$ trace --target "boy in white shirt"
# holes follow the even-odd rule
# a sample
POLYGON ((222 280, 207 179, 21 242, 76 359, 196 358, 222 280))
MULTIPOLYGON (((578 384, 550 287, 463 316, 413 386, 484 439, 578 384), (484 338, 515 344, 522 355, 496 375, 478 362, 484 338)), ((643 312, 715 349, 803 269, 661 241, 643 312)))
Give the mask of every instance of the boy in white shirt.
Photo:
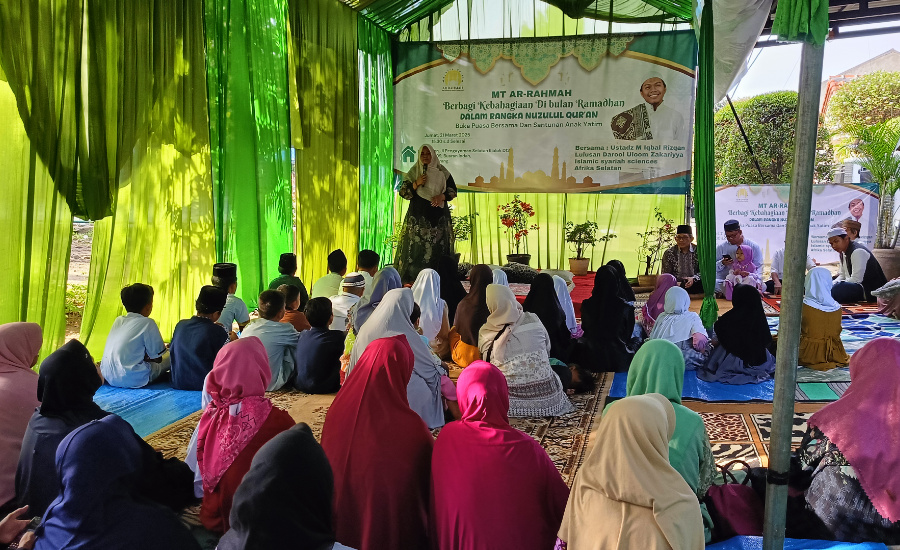
POLYGON ((329 298, 332 304, 333 316, 333 320, 329 328, 331 330, 339 330, 346 333, 348 329, 348 314, 351 308, 359 302, 366 288, 366 281, 361 273, 354 272, 346 275, 342 280, 340 293, 329 298))
POLYGON ((361 274, 365 280, 365 290, 362 298, 370 298, 374 289, 373 280, 379 269, 380 257, 375 251, 364 249, 358 254, 357 267, 357 272, 361 274))
POLYGON ((238 324, 237 332, 241 332, 250 320, 248 308, 242 300, 235 296, 237 285, 237 266, 233 263, 217 263, 213 265, 212 285, 217 287, 227 292, 226 303, 217 322, 226 328, 226 332, 232 332, 234 321, 238 324))
POLYGON ((140 283, 136 283, 123 288, 119 295, 127 313, 114 321, 107 339, 101 363, 101 371, 104 378, 110 385, 126 388, 139 388, 149 384, 158 378, 170 368, 170 358, 156 322, 148 317, 152 311, 154 290, 151 286, 140 283))
POLYGON ((266 290, 259 295, 258 306, 259 318, 248 325, 241 334, 241 338, 256 336, 261 340, 266 349, 272 374, 272 379, 266 391, 276 391, 286 384, 293 374, 295 369, 294 353, 297 345, 299 334, 291 324, 280 322, 285 313, 285 298, 283 294, 275 290, 266 290))

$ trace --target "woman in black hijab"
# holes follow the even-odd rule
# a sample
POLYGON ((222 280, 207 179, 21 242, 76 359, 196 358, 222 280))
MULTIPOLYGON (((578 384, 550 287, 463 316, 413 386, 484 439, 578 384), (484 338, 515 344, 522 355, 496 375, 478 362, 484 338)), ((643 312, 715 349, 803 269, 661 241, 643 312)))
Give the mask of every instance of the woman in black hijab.
POLYGON ((467 294, 460 280, 458 269, 458 262, 455 256, 442 256, 438 262, 436 270, 440 278, 440 297, 446 302, 448 310, 448 319, 452 322, 455 318, 457 307, 461 300, 465 298, 467 294))
MULTIPOLYGON (((85 346, 77 340, 71 340, 55 351, 42 362, 39 373, 37 396, 41 403, 29 422, 24 438, 16 474, 16 496, 20 506, 28 505, 31 516, 42 516, 59 492, 60 483, 58 478, 55 457, 60 442, 73 430, 92 421, 101 419, 110 414, 94 403, 93 397, 103 382, 91 355, 85 346)), ((184 507, 193 501, 193 474, 187 465, 176 459, 165 459, 144 441, 136 436, 144 458, 144 469, 137 485, 145 496, 176 509, 184 507)))
POLYGON ((734 289, 732 297, 732 309, 721 316, 714 325, 715 339, 719 343, 711 354, 708 362, 697 370, 697 377, 703 381, 736 384, 758 383, 771 379, 775 368, 775 359, 768 350, 772 338, 763 309, 759 292, 754 287, 747 285, 737 285, 734 289))
POLYGON ((566 363, 570 360, 573 344, 571 333, 567 328, 565 315, 559 303, 555 289, 552 276, 542 272, 536 276, 532 283, 528 294, 523 305, 524 311, 534 313, 539 317, 549 336, 551 345, 550 357, 566 363))
POLYGON ((472 268, 469 275, 470 287, 468 295, 460 301, 455 314, 453 324, 459 339, 451 333, 452 356, 454 363, 463 367, 467 366, 473 361, 480 359, 481 355, 478 346, 478 337, 481 327, 485 324, 490 313, 486 301, 486 287, 493 282, 493 274, 490 267, 485 264, 478 264, 472 268))
POLYGON ((329 550, 347 547, 336 543, 332 519, 334 483, 332 470, 323 449, 316 441, 308 425, 300 423, 271 439, 254 456, 249 470, 235 493, 230 516, 230 529, 219 542, 217 550, 242 550, 268 548, 300 548, 314 550, 329 550))
POLYGON ((609 261, 606 265, 611 267, 615 270, 617 277, 619 292, 624 301, 634 303, 636 297, 632 287, 628 280, 625 268, 623 263, 616 259, 614 259, 609 261))
POLYGON ((627 371, 635 351, 628 347, 634 328, 634 307, 626 302, 620 295, 618 274, 612 266, 606 264, 597 271, 591 297, 583 301, 581 309, 583 337, 578 340, 578 348, 576 362, 592 371, 623 372, 627 371))

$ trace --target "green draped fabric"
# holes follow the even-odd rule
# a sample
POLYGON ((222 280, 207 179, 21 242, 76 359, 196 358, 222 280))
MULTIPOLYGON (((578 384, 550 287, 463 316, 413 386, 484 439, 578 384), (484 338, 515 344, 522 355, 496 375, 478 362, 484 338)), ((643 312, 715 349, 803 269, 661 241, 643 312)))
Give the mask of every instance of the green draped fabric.
POLYGON ((829 17, 828 12, 829 2, 825 0, 778 0, 776 14, 772 27, 772 34, 777 36, 780 41, 804 41, 816 45, 822 45, 827 38, 829 29, 829 17))
POLYGON ((360 12, 374 23, 391 33, 396 33, 410 24, 441 10, 453 3, 453 0, 423 0, 419 1, 401 0, 343 0, 349 5, 360 12))
POLYGON ((692 17, 692 0, 686 0, 543 0, 548 4, 558 7, 568 16, 574 18, 587 18, 624 23, 639 23, 666 22, 676 20, 690 21, 692 17))
POLYGON ((360 171, 359 175, 360 195, 360 248, 375 250, 384 260, 391 256, 391 250, 384 240, 392 233, 393 221, 393 108, 394 107, 390 35, 364 17, 358 19, 359 72, 360 100, 360 171))
POLYGON ((289 0, 289 16, 292 47, 288 72, 292 87, 291 112, 291 138, 296 151, 296 200, 297 252, 301 262, 301 278, 309 285, 327 273, 327 255, 334 249, 342 249, 350 261, 350 269, 354 268, 359 242, 360 89, 358 68, 359 56, 357 45, 357 12, 334 0, 289 0))
POLYGON ((3 196, 0 200, 0 224, 4 233, 0 243, 0 255, 4 260, 4 267, 0 272, 0 324, 18 321, 36 322, 42 326, 44 341, 40 358, 45 357, 63 343, 66 323, 65 308, 65 296, 72 228, 72 215, 64 198, 58 193, 49 172, 29 140, 22 120, 19 115, 14 95, 7 82, 0 82, 0 132, 5 144, 0 150, 0 176, 3 182, 3 196))
POLYGON ((166 341, 170 338, 176 321, 191 316, 199 287, 208 281, 215 258, 215 238, 209 148, 202 8, 199 3, 185 3, 171 0, 152 4, 123 2, 117 15, 121 25, 118 35, 111 38, 109 52, 121 52, 119 63, 128 64, 142 76, 136 100, 151 105, 144 118, 145 123, 135 144, 130 150, 119 150, 119 157, 128 157, 127 166, 118 173, 119 186, 115 214, 95 224, 88 287, 81 337, 96 359, 100 359, 110 327, 117 316, 123 313, 119 295, 122 286, 141 281, 154 287, 155 293, 153 314, 166 341), (135 27, 146 27, 154 47, 133 47, 129 44, 137 36, 135 27))
POLYGON ((699 71, 695 109, 694 150, 694 203, 698 237, 697 246, 702 280, 704 284, 705 296, 701 307, 700 316, 705 326, 711 327, 718 317, 718 306, 714 296, 714 283, 716 274, 715 209, 714 134, 714 58, 712 2, 707 2, 703 7, 700 27, 698 67, 699 71))
POLYGON ((76 215, 97 220, 111 212, 114 195, 114 181, 107 167, 114 161, 115 131, 113 127, 111 138, 112 152, 107 147, 107 108, 116 106, 115 97, 108 97, 103 86, 108 67, 104 63, 106 48, 103 37, 109 25, 103 22, 85 27, 84 1, 79 0, 32 0, 31 2, 0 2, 0 62, 17 101, 18 110, 33 149, 47 168, 56 186, 76 215), (83 63, 83 42, 87 42, 87 63, 83 63))
MULTIPOLYGON (((258 295, 277 274, 279 254, 294 251, 292 231, 290 132, 288 109, 286 11, 285 0, 205 0, 206 58, 209 107, 209 129, 215 209, 216 259, 238 264, 238 293, 252 311, 257 302, 258 295)), ((209 273, 204 275, 203 282, 208 281, 209 273)))
MULTIPOLYGON (((577 224, 594 220, 599 226, 598 236, 616 232, 617 238, 601 243, 586 251, 586 256, 592 260, 590 269, 595 270, 611 259, 618 259, 623 262, 629 277, 637 277, 640 263, 636 253, 640 240, 636 234, 644 231, 655 223, 654 208, 659 207, 665 216, 679 221, 684 215, 684 195, 555 194, 537 193, 520 194, 520 199, 533 205, 536 212, 533 222, 541 228, 528 234, 528 251, 532 256, 530 266, 545 269, 569 269, 568 260, 575 252, 564 242, 564 229, 566 222, 571 221, 577 224)), ((507 264, 506 255, 511 252, 508 238, 500 224, 497 207, 513 198, 513 194, 499 193, 461 193, 452 203, 455 215, 477 214, 472 237, 467 241, 456 243, 456 249, 461 255, 461 262, 507 264)), ((396 200, 395 219, 402 220, 409 201, 396 200)), ((445 165, 452 174, 452 163, 445 165)))

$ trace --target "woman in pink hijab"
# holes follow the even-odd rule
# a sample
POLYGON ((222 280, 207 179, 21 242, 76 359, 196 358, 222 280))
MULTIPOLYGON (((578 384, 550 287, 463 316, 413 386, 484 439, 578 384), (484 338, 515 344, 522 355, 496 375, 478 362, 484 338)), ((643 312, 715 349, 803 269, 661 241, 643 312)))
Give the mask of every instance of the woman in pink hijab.
POLYGON ((642 324, 647 334, 650 334, 657 319, 664 310, 666 293, 668 289, 677 286, 678 282, 675 276, 669 273, 665 273, 658 276, 655 289, 649 297, 645 305, 641 308, 642 316, 642 324))
POLYGON ((465 369, 458 380, 457 393, 463 419, 445 425, 436 441, 432 458, 432 522, 434 547, 443 550, 498 550, 508 548, 542 550, 552 548, 564 513, 569 491, 545 450, 531 437, 508 425, 509 398, 506 378, 498 368, 484 361, 475 361, 465 369))
POLYGON ((874 541, 892 545, 900 544, 900 420, 900 341, 889 338, 878 338, 868 343, 852 356, 850 362, 851 385, 839 400, 824 407, 809 419, 807 432, 798 450, 801 467, 809 477, 803 516, 809 513, 816 515, 811 522, 804 517, 789 518, 788 525, 793 527, 815 525, 800 532, 788 532, 788 536, 855 542, 874 541))
POLYGON ((217 533, 223 533, 229 529, 229 516, 235 491, 249 469, 254 455, 269 439, 293 426, 294 422, 287 412, 273 406, 264 393, 272 377, 266 349, 258 337, 246 337, 227 344, 218 352, 212 370, 206 379, 205 388, 211 399, 201 417, 197 430, 197 460, 203 483, 203 497, 200 518, 205 528, 217 533))
POLYGON ((15 322, 0 325, 0 509, 15 497, 15 478, 22 442, 29 420, 40 403, 37 398, 38 374, 32 369, 36 364, 43 341, 41 328, 37 323, 15 322))

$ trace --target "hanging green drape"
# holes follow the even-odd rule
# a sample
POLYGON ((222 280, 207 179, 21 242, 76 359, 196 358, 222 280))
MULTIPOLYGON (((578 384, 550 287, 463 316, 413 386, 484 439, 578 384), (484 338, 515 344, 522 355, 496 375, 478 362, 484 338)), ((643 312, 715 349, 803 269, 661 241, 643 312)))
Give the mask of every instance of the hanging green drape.
POLYGON ((829 4, 828 0, 780 0, 777 4, 776 13, 771 32, 782 41, 802 41, 821 46, 827 38, 829 30, 829 17, 828 12, 829 4))
POLYGON ((0 272, 0 324, 18 321, 28 321, 40 324, 43 330, 42 359, 63 343, 66 325, 65 297, 72 229, 72 215, 65 200, 58 192, 47 168, 30 142, 23 122, 19 115, 14 95, 7 82, 0 80, 0 133, 5 144, 0 149, 0 175, 3 192, 0 202, 0 227, 4 227, 0 245, 0 255, 3 259, 4 268, 0 272))
MULTIPOLYGON (((209 123, 215 207, 216 256, 218 260, 237 263, 239 280, 237 293, 252 310, 257 302, 258 295, 277 274, 279 254, 293 251, 292 225, 290 140, 288 110, 286 11, 285 0, 205 0, 206 55, 209 108, 209 123)), ((342 84, 330 81, 329 87, 342 84)))
POLYGON ((543 0, 548 4, 558 7, 569 17, 578 18, 585 17, 623 23, 642 23, 667 22, 675 20, 690 21, 692 17, 692 0, 543 0))
MULTIPOLYGON (((106 338, 115 317, 123 313, 119 293, 122 287, 138 281, 155 287, 153 317, 158 323, 165 340, 170 339, 175 322, 192 314, 198 289, 208 281, 215 258, 215 237, 210 169, 202 7, 197 3, 170 0, 156 3, 122 2, 102 18, 118 22, 114 32, 105 37, 112 64, 130 65, 141 77, 135 90, 135 103, 151 105, 141 116, 146 123, 136 129, 136 143, 127 151, 121 144, 117 154, 124 167, 119 173, 115 215, 95 223, 87 301, 80 336, 97 360, 102 354, 106 338)), ((112 88, 124 86, 115 82, 119 75, 112 70, 105 85, 112 88)))
MULTIPOLYGON (((629 277, 636 277, 639 273, 639 259, 636 251, 641 242, 637 234, 655 225, 654 208, 659 207, 665 217, 678 221, 684 216, 684 195, 616 194, 563 194, 525 193, 519 195, 520 199, 533 205, 537 214, 530 220, 541 228, 530 232, 528 238, 528 251, 532 256, 530 266, 543 269, 569 269, 568 260, 575 253, 564 240, 566 222, 581 223, 594 220, 599 226, 598 237, 614 232, 617 237, 588 249, 585 255, 592 259, 590 269, 595 270, 611 259, 619 259, 624 263, 629 277)), ((454 215, 476 214, 473 235, 469 240, 455 243, 463 262, 478 263, 507 264, 506 255, 511 253, 509 238, 499 221, 497 206, 513 199, 513 193, 459 193, 455 203, 454 215)), ((395 219, 403 219, 409 201, 398 200, 395 209, 395 219)))
POLYGON ((334 249, 342 249, 350 261, 350 269, 355 268, 355 258, 359 244, 359 182, 360 144, 359 123, 360 113, 357 32, 357 12, 334 0, 289 0, 289 15, 292 52, 289 65, 289 77, 292 81, 291 116, 291 139, 296 152, 297 196, 297 252, 301 262, 301 277, 308 285, 327 273, 327 255, 334 249))
POLYGON ((715 184, 714 161, 714 63, 713 25, 712 2, 707 1, 703 7, 699 34, 698 75, 695 108, 694 151, 694 203, 698 237, 697 244, 702 280, 704 284, 705 297, 701 307, 700 316, 706 326, 711 327, 718 317, 718 307, 714 296, 716 251, 715 232, 715 184))
POLYGON ((358 17, 360 128, 360 151, 359 155, 360 215, 360 248, 375 250, 384 261, 391 256, 390 246, 384 241, 393 231, 393 204, 395 193, 393 187, 393 85, 390 35, 364 17, 358 17))

